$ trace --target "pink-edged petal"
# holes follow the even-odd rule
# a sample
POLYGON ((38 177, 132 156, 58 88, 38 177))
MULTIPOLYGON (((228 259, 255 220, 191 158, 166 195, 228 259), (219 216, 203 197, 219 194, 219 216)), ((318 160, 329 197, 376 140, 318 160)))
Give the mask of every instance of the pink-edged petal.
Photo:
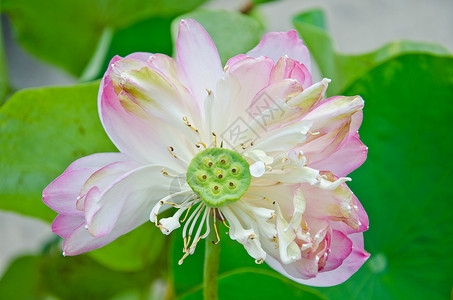
POLYGON ((305 259, 303 258, 295 262, 288 265, 284 265, 284 264, 274 257, 270 255, 268 255, 265 260, 268 265, 276 271, 280 273, 286 277, 294 281, 301 283, 304 281, 314 277, 318 274, 318 264, 313 257, 313 259, 305 259))
POLYGON ((332 230, 330 241, 328 256, 326 263, 322 271, 330 271, 335 269, 339 267, 347 257, 351 254, 352 250, 353 243, 346 235, 341 232, 336 230, 332 230))
POLYGON ((85 198, 90 191, 95 187, 100 191, 104 191, 116 180, 131 171, 141 166, 141 164, 135 161, 122 161, 113 163, 107 165, 93 173, 86 181, 79 193, 78 200, 76 205, 78 210, 84 211, 84 207, 85 198))
POLYGON ((310 73, 306 66, 302 64, 297 61, 287 57, 282 57, 277 62, 271 76, 271 82, 277 82, 281 80, 290 78, 292 79, 296 79, 302 86, 305 89, 312 85, 312 78, 310 73))
POLYGON ((229 59, 225 65, 226 70, 227 70, 232 66, 237 63, 247 58, 250 57, 244 54, 239 54, 229 59))
POLYGON ((353 114, 361 111, 364 105, 363 99, 359 96, 350 97, 340 96, 336 96, 328 99, 317 106, 310 112, 304 116, 304 119, 313 121, 313 126, 311 130, 314 132, 320 132, 324 133, 333 131, 337 129, 346 122, 350 121, 353 114))
POLYGON ((346 234, 348 234, 367 231, 369 228, 369 220, 366 212, 362 205, 356 196, 353 194, 352 196, 354 200, 354 202, 357 207, 357 212, 359 223, 359 228, 356 230, 352 228, 343 222, 331 222, 331 225, 333 229, 340 231, 346 234))
POLYGON ((282 57, 286 56, 299 62, 305 65, 308 68, 309 72, 311 68, 309 52, 306 46, 304 45, 302 40, 298 38, 296 30, 292 30, 287 32, 275 32, 267 33, 256 47, 248 52, 247 55, 254 57, 265 56, 272 58, 275 63, 282 57))
MULTIPOLYGON (((85 211, 88 230, 93 236, 99 237, 109 234, 119 224, 128 220, 133 220, 142 215, 141 211, 144 210, 148 213, 143 215, 147 218, 136 220, 142 223, 148 218, 154 204, 159 200, 170 194, 170 188, 174 178, 161 174, 162 166, 148 165, 132 170, 116 180, 104 191, 100 193, 95 193, 91 198, 88 194, 85 201, 85 211)), ((167 172, 173 172, 169 168, 167 172)))
POLYGON ((166 55, 162 54, 154 54, 149 58, 148 62, 151 67, 157 70, 163 74, 168 78, 172 78, 176 79, 177 77, 177 71, 176 60, 166 55))
POLYGON ((112 83, 112 80, 109 76, 111 71, 111 66, 122 58, 115 57, 111 62, 105 76, 101 82, 98 100, 100 118, 108 136, 120 151, 137 160, 146 163, 166 161, 169 166, 181 172, 186 171, 180 161, 173 159, 170 153, 166 149, 171 146, 175 147, 180 151, 184 151, 188 147, 176 147, 175 142, 182 142, 185 146, 184 139, 177 138, 182 135, 171 128, 161 130, 169 126, 164 126, 164 122, 154 118, 155 124, 148 119, 145 111, 136 104, 130 101, 126 107, 128 112, 119 100, 112 83), (169 131, 176 135, 168 134, 169 131), (142 114, 143 118, 139 118, 140 114, 142 114))
POLYGON ((84 223, 79 226, 74 230, 71 233, 66 239, 63 245, 64 256, 72 256, 96 249, 108 244, 120 236, 134 229, 147 221, 147 214, 144 210, 142 211, 138 210, 136 215, 132 218, 128 220, 122 219, 109 234, 101 237, 93 237, 86 228, 84 223))
POLYGON ((220 80, 217 87, 217 92, 213 106, 211 110, 211 119, 215 125, 212 131, 223 132, 239 118, 246 120, 250 119, 250 107, 254 98, 258 93, 269 85, 270 75, 273 68, 273 63, 270 59, 262 58, 255 59, 255 58, 248 57, 233 65, 228 69, 224 80, 220 80))
POLYGON ((338 284, 342 283, 352 276, 363 264, 368 259, 369 255, 364 249, 363 244, 363 233, 355 233, 347 236, 353 243, 351 254, 347 257, 339 267, 331 271, 319 272, 314 278, 304 279, 290 275, 276 259, 270 256, 267 256, 266 261, 268 265, 286 277, 294 281, 305 285, 322 287, 338 285, 338 284))
POLYGON ((316 286, 332 286, 337 285, 342 283, 351 277, 363 264, 369 258, 370 254, 364 250, 363 239, 363 233, 355 233, 347 236, 353 243, 351 254, 347 257, 339 267, 331 271, 321 272, 314 278, 305 281, 295 280, 296 281, 307 285, 316 286))
POLYGON ((215 91, 217 82, 221 77, 223 73, 222 65, 216 48, 210 36, 200 24, 194 20, 190 19, 186 19, 179 22, 179 30, 176 44, 177 50, 177 56, 176 56, 178 72, 181 81, 185 83, 198 103, 201 108, 202 104, 207 94, 207 89, 211 91, 215 91))
POLYGON ((318 161, 310 161, 309 166, 315 169, 322 170, 330 171, 337 176, 342 177, 347 175, 363 164, 366 159, 367 155, 367 148, 360 140, 358 134, 356 134, 350 138, 336 151, 330 155, 318 161))
POLYGON ((334 190, 328 190, 324 189, 304 183, 303 182, 302 187, 306 203, 305 217, 309 216, 315 218, 336 221, 341 221, 353 228, 353 229, 358 230, 360 225, 359 224, 358 207, 355 207, 356 205, 355 197, 347 185, 343 183, 334 190))
POLYGON ((129 159, 123 153, 100 153, 81 158, 72 163, 65 171, 45 188, 43 192, 43 200, 45 204, 57 212, 65 214, 82 214, 82 212, 76 209, 76 203, 79 193, 87 179, 96 171, 106 165, 118 161, 123 161, 129 159))
POLYGON ((51 227, 53 232, 65 239, 78 227, 84 224, 85 224, 85 219, 83 215, 75 215, 59 214, 55 219, 53 222, 51 227))

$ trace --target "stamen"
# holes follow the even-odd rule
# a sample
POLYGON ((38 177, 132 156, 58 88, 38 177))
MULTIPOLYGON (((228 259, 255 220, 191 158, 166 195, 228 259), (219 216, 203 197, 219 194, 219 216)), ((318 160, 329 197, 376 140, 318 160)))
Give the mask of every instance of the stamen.
POLYGON ((272 202, 268 199, 270 198, 265 197, 263 198, 271 204, 271 205, 275 205, 276 202, 274 201, 272 202))
POLYGON ((257 264, 262 264, 264 260, 262 259, 258 259, 260 260, 256 259, 255 262, 257 264))
POLYGON ((167 149, 174 158, 179 158, 173 153, 174 149, 172 146, 171 146, 167 148, 167 149))
POLYGON ((217 147, 217 137, 215 133, 213 131, 212 134, 214 136, 215 140, 214 146, 217 147))
POLYGON ((199 143, 195 144, 197 148, 200 148, 200 146, 203 146, 206 150, 207 146, 206 144, 202 142, 197 142, 199 143))
POLYGON ((185 116, 184 115, 183 120, 185 124, 186 125, 191 129, 197 133, 198 133, 198 130, 192 126, 189 122, 187 117, 185 116))
POLYGON ((217 229, 216 222, 215 214, 213 214, 213 224, 217 239, 217 241, 215 242, 213 241, 212 243, 216 245, 220 242, 220 237, 217 229))
POLYGON ((226 219, 221 211, 222 210, 217 209, 218 212, 220 217, 221 217, 222 222, 229 230, 230 228, 230 226, 226 224, 226 219))
POLYGON ((285 162, 289 160, 288 158, 283 158, 282 161, 282 166, 281 170, 284 170, 285 164, 285 162))
POLYGON ((186 212, 186 213, 185 217, 181 220, 180 221, 181 223, 185 222, 186 219, 193 205, 193 203, 192 203, 186 212))
POLYGON ((307 133, 313 136, 319 135, 321 133, 319 132, 313 132, 309 130, 308 129, 307 133))
POLYGON ((183 228, 184 249, 183 251, 185 251, 189 243, 191 238, 189 234, 189 236, 187 240, 186 241, 186 236, 187 228, 193 219, 204 205, 201 201, 199 206, 198 204, 198 206, 189 217, 183 228))

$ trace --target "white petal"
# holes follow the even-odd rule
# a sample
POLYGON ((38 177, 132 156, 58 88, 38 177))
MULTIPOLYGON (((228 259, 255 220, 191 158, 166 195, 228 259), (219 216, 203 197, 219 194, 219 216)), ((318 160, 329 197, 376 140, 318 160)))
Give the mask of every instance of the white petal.
POLYGON ((262 177, 265 172, 265 165, 263 162, 259 161, 250 166, 250 172, 253 177, 262 177))
POLYGON ((277 203, 277 209, 277 227, 279 247, 279 252, 281 261, 285 264, 288 264, 300 259, 301 257, 301 252, 299 246, 295 243, 296 233, 292 230, 284 230, 289 227, 288 223, 284 218, 277 203))

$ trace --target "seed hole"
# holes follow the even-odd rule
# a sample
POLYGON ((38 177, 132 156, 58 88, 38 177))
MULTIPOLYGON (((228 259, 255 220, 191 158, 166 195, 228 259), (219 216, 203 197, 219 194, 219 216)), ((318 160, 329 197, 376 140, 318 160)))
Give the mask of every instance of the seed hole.
POLYGON ((218 177, 220 179, 224 176, 221 174, 219 174, 218 177))
POLYGON ((208 165, 210 168, 213 164, 214 163, 210 161, 208 164, 208 165))
POLYGON ((234 167, 231 171, 233 172, 231 173, 236 173, 237 171, 236 167, 235 169, 234 167))
POLYGON ((229 182, 229 186, 232 186, 230 187, 234 186, 234 183, 233 182, 229 182))
POLYGON ((220 188, 218 186, 214 186, 214 190, 218 190, 220 188))
POLYGON ((221 161, 222 164, 225 164, 226 162, 225 158, 224 160, 223 158, 221 161))
POLYGON ((202 177, 203 179, 207 179, 207 175, 203 175, 202 177))

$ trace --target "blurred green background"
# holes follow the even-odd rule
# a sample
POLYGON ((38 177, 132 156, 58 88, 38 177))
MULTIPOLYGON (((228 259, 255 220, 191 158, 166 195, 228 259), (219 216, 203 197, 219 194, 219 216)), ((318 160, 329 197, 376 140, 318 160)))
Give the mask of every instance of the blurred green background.
MULTIPOLYGON (((350 0, 312 1, 246 1, 82 0, 59 1, 3 0, 1 4, 3 43, 0 48, 0 105, 0 153, 0 299, 201 299, 202 247, 181 266, 176 263, 180 259, 181 240, 164 237, 152 224, 147 224, 101 249, 75 257, 62 258, 59 239, 50 232, 50 223, 56 215, 42 203, 40 195, 43 188, 75 159, 96 152, 115 150, 103 131, 97 116, 96 99, 98 81, 111 57, 138 51, 172 54, 175 26, 180 18, 195 18, 208 30, 217 46, 223 62, 233 55, 246 52, 257 44, 265 32, 297 29, 312 53, 315 80, 325 77, 333 78, 328 94, 361 95, 365 100, 364 121, 360 130, 361 138, 369 148, 369 158, 363 166, 350 175, 353 179, 350 185, 367 211, 370 219, 370 230, 365 233, 365 244, 372 257, 350 280, 340 286, 328 288, 312 288, 293 283, 263 265, 256 266, 239 244, 223 237, 219 281, 220 299, 447 299, 451 297, 453 278, 453 226, 452 157, 453 73, 453 2, 446 0, 356 1, 350 0)), ((179 237, 180 231, 171 235, 179 237)))

